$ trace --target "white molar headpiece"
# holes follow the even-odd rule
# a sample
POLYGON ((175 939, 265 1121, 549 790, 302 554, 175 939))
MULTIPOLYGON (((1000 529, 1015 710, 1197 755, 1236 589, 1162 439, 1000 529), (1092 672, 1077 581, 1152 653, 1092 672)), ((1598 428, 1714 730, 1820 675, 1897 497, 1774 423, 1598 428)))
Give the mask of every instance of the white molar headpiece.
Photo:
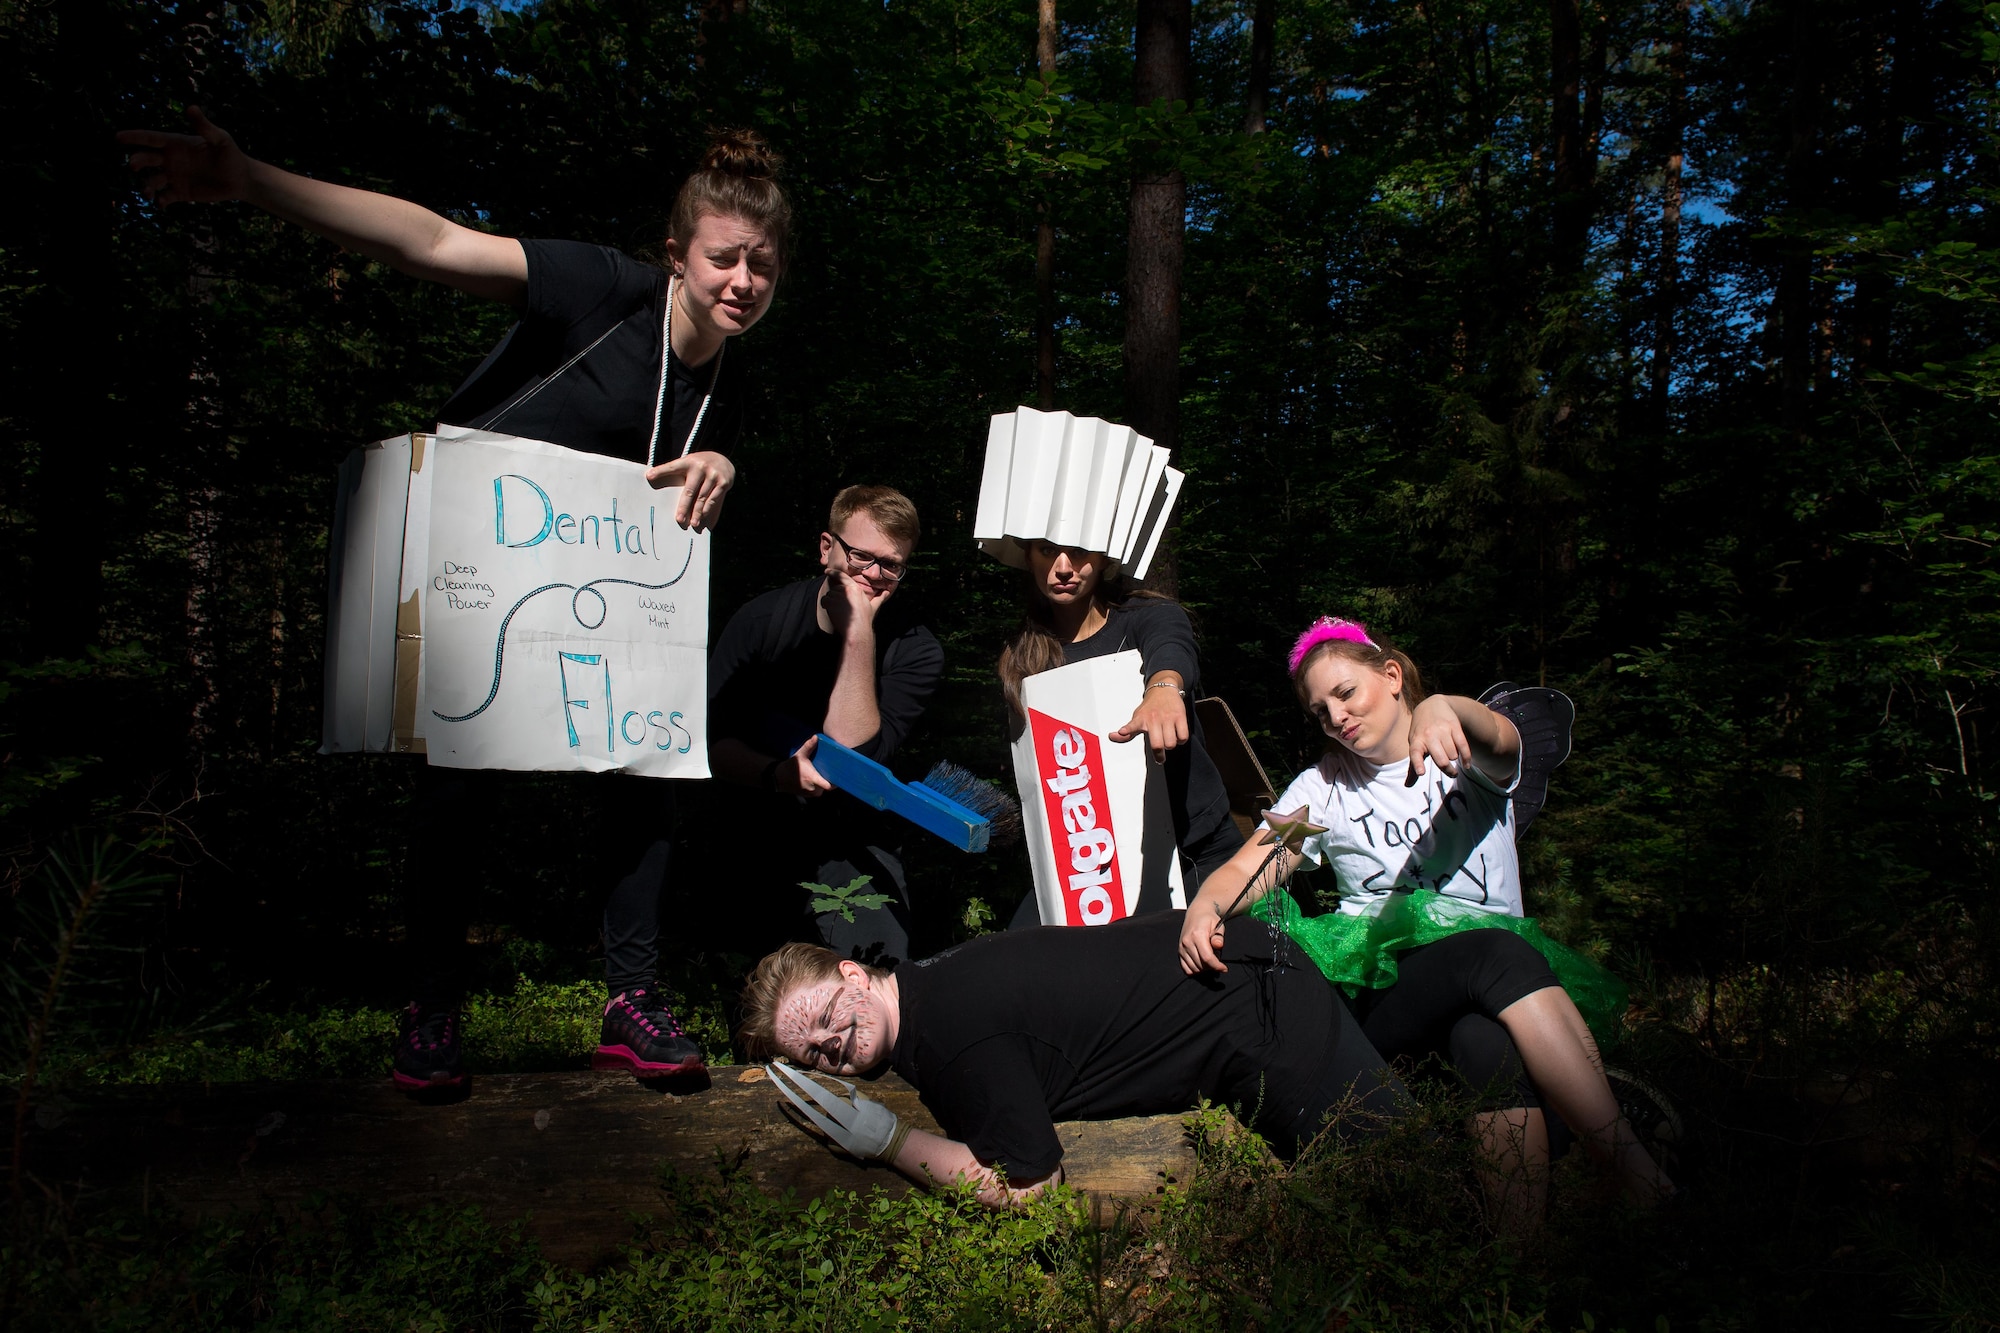
POLYGON ((1024 407, 991 417, 981 490, 974 525, 974 538, 985 552, 1015 568, 1027 568, 1025 544, 1041 540, 1109 555, 1113 569, 1123 566, 1133 579, 1144 579, 1184 479, 1183 473, 1167 465, 1168 451, 1127 427, 1090 417, 1078 418, 1066 412, 1044 412, 1024 407))

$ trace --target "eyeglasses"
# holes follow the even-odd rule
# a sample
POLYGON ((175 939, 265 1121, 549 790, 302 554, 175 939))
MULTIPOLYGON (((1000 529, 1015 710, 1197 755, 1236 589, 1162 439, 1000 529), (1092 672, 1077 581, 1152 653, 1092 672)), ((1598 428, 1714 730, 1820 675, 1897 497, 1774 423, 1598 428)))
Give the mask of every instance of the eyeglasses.
POLYGON ((850 571, 856 573, 864 573, 873 568, 881 578, 897 584, 906 577, 909 571, 905 563, 893 557, 881 556, 854 548, 837 534, 828 531, 826 535, 839 545, 845 554, 850 571))

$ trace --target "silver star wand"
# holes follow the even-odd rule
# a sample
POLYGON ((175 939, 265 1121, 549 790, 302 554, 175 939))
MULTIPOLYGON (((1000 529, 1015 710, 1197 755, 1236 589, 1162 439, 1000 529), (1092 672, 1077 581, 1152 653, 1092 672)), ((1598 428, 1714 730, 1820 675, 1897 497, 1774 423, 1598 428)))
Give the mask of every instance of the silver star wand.
MULTIPOLYGON (((1258 845, 1270 845, 1271 849, 1220 919, 1225 920, 1234 916, 1238 907, 1264 872, 1278 857, 1281 852, 1287 852, 1296 857, 1303 855, 1303 844, 1308 838, 1327 831, 1324 827, 1313 824, 1309 818, 1309 807, 1303 805, 1288 815, 1269 810, 1260 812, 1260 818, 1269 826, 1260 838, 1258 845)), ((1273 889, 1280 882, 1274 877, 1273 889)))

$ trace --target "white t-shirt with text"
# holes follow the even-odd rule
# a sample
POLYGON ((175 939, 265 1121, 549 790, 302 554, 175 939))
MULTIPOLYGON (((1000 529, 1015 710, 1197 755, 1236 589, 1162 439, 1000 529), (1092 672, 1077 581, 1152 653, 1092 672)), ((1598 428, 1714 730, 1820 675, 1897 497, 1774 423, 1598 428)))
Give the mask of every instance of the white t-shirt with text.
POLYGON ((1455 778, 1429 762, 1415 786, 1404 786, 1410 769, 1407 760, 1378 767, 1338 745, 1293 780, 1274 808, 1284 814, 1306 805, 1311 822, 1328 830, 1306 839, 1302 851, 1313 865, 1331 865, 1337 877, 1342 912, 1361 915, 1396 890, 1428 889, 1485 910, 1521 917, 1523 905, 1511 794, 1520 771, 1503 787, 1470 764, 1455 778))

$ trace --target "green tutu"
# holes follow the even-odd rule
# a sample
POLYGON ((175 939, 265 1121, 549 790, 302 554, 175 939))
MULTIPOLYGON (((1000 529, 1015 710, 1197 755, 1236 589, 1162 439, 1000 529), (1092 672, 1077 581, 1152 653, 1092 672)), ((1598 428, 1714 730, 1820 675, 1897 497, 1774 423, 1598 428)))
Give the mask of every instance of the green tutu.
POLYGON ((1620 1033, 1629 993, 1624 983, 1590 959, 1545 935, 1535 920, 1479 910, 1424 888, 1407 893, 1395 892, 1363 914, 1332 913, 1307 918, 1287 891, 1270 892, 1250 909, 1253 916, 1278 926, 1313 959, 1325 976, 1351 997, 1364 988, 1377 989, 1393 986, 1398 977, 1397 955, 1468 929, 1506 929, 1525 940, 1541 953, 1601 1044, 1608 1046, 1620 1033))

